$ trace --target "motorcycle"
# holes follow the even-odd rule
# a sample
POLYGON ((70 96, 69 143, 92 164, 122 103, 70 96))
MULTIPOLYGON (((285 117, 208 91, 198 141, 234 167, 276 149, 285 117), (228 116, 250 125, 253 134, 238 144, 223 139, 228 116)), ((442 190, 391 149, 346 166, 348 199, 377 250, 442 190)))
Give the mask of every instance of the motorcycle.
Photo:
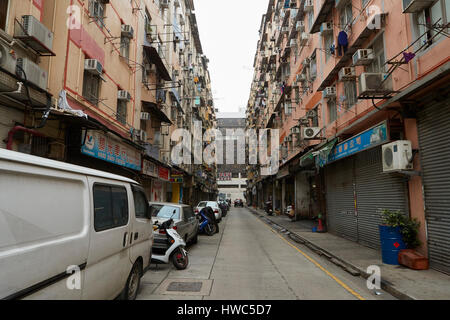
POLYGON ((271 202, 270 200, 265 203, 265 212, 270 216, 274 215, 273 214, 273 205, 272 200, 271 202))
POLYGON ((189 263, 188 253, 185 249, 186 245, 185 241, 180 237, 176 230, 171 227, 174 219, 171 218, 160 225, 157 221, 154 225, 154 232, 159 230, 159 234, 155 234, 152 256, 151 260, 155 263, 160 263, 167 264, 171 261, 178 270, 183 270, 187 268, 189 263))
POLYGON ((198 214, 200 215, 199 232, 203 232, 209 236, 213 236, 216 232, 216 227, 212 220, 211 222, 210 220, 205 213, 205 210, 201 210, 198 214))

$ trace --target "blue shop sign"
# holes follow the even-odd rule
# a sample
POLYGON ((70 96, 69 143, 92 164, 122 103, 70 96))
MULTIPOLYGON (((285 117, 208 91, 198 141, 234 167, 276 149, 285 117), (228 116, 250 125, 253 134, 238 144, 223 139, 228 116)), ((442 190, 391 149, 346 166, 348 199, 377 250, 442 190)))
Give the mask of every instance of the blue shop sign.
POLYGON ((355 154, 362 151, 366 150, 385 143, 389 141, 387 126, 386 121, 356 136, 335 146, 329 155, 327 161, 319 160, 319 165, 323 166, 327 164, 355 154))
POLYGON ((81 153, 86 155, 128 168, 139 171, 141 171, 141 155, 139 151, 102 133, 97 131, 88 130, 83 132, 82 139, 85 141, 81 148, 81 153))

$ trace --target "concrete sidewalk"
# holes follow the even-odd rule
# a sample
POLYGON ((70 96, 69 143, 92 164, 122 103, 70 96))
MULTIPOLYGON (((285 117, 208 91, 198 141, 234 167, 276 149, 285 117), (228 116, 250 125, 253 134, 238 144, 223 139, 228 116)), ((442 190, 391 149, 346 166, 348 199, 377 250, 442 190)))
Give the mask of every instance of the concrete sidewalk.
POLYGON ((293 222, 286 216, 268 216, 263 210, 251 208, 247 208, 251 211, 273 225, 279 230, 286 229, 293 240, 305 245, 319 254, 326 257, 330 260, 355 276, 359 275, 365 278, 369 276, 367 273, 367 268, 374 265, 379 266, 381 270, 382 282, 382 288, 394 296, 400 299, 439 300, 450 299, 450 277, 444 274, 434 270, 418 271, 412 270, 402 266, 394 266, 383 264, 380 251, 363 246, 355 242, 334 235, 330 233, 313 233, 311 228, 317 224, 311 221, 299 221, 293 222))

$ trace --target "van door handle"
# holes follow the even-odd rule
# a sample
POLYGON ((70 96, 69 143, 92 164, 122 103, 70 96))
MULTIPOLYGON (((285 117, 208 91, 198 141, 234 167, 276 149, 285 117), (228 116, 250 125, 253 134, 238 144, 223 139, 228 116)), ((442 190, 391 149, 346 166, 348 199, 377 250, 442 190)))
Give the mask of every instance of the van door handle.
POLYGON ((123 239, 123 247, 127 246, 126 245, 128 232, 125 232, 123 239))
POLYGON ((130 244, 132 244, 133 238, 133 231, 130 236, 130 244))
POLYGON ((134 240, 136 241, 138 238, 138 233, 137 231, 134 235, 134 240))

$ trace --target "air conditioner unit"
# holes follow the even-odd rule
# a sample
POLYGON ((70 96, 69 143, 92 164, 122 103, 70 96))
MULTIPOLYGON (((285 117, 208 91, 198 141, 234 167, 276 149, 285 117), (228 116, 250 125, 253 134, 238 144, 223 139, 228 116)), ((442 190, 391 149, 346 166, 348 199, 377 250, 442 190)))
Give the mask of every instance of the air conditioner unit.
POLYGON ((281 30, 282 33, 286 33, 289 32, 289 27, 282 27, 281 30))
POLYGON ((25 58, 19 58, 17 59, 17 63, 16 65, 22 68, 26 75, 27 81, 37 86, 43 90, 47 90, 48 73, 33 62, 32 61, 25 58))
POLYGON ((287 138, 287 142, 292 142, 292 137, 290 134, 287 138))
POLYGON ((305 26, 304 21, 297 21, 296 24, 296 31, 299 32, 303 32, 305 30, 305 26))
POLYGON ((303 136, 301 137, 306 140, 310 140, 317 139, 317 137, 321 131, 321 128, 317 127, 308 127, 302 129, 303 136))
POLYGON ((317 111, 315 110, 310 110, 306 113, 306 117, 310 119, 312 119, 316 117, 317 115, 317 111))
POLYGON ((121 27, 121 35, 124 37, 133 38, 134 35, 134 31, 131 25, 127 25, 123 24, 121 27))
POLYGON ((302 46, 306 45, 309 40, 309 34, 305 32, 302 32, 300 38, 300 45, 302 46))
POLYGON ((321 24, 320 30, 321 34, 332 34, 333 32, 333 23, 331 22, 325 22, 321 24))
POLYGON ((169 0, 160 0, 160 7, 163 8, 168 8, 169 6, 169 0))
POLYGON ((339 81, 350 81, 355 80, 356 76, 356 74, 355 67, 343 67, 339 72, 339 81))
POLYGON ((290 42, 290 47, 295 47, 297 44, 297 40, 295 39, 291 39, 290 42))
POLYGON ((296 82, 304 82, 308 79, 307 78, 305 73, 300 73, 302 74, 298 74, 296 77, 296 82))
POLYGON ((353 64, 353 66, 357 66, 366 65, 370 64, 374 59, 373 49, 358 49, 354 54, 352 58, 353 64))
POLYGON ((329 87, 326 87, 324 91, 323 92, 323 97, 326 98, 335 98, 336 96, 336 88, 333 86, 329 87))
POLYGON ((118 95, 117 99, 123 101, 130 101, 131 99, 131 95, 128 91, 124 90, 120 90, 118 91, 118 95))
POLYGON ((27 45, 33 49, 38 52, 47 52, 52 50, 54 36, 52 32, 47 29, 38 19, 31 15, 23 15, 22 18, 22 23, 23 29, 19 27, 16 31, 14 36, 24 41, 27 45))
POLYGON ((103 69, 102 65, 98 60, 94 59, 85 59, 85 65, 84 70, 97 75, 102 75, 103 71, 103 69))
POLYGON ((411 141, 405 140, 401 140, 388 144, 382 146, 383 168, 383 172, 393 172, 407 170, 413 170, 412 157, 412 146, 411 141))
POLYGON ((305 12, 309 12, 314 10, 314 1, 312 0, 305 0, 304 6, 304 10, 305 12))
POLYGON ((151 120, 151 114, 148 112, 141 112, 141 120, 142 120, 146 121, 151 120))
POLYGON ((431 6, 435 1, 436 0, 402 0, 403 2, 403 13, 418 13, 427 8, 431 6))
POLYGON ((16 69, 17 59, 13 50, 6 46, 1 43, 0 44, 0 67, 13 75, 17 74, 16 73, 16 69))
POLYGON ((146 131, 142 130, 140 130, 139 135, 140 140, 143 142, 147 142, 148 138, 148 135, 146 131))
POLYGON ((294 134, 299 134, 300 132, 300 127, 296 126, 292 128, 291 129, 291 133, 294 134))
POLYGON ((389 75, 385 73, 362 73, 359 78, 359 95, 363 95, 372 94, 376 93, 381 94, 389 93, 390 91, 385 80, 383 83, 383 80, 389 75))

